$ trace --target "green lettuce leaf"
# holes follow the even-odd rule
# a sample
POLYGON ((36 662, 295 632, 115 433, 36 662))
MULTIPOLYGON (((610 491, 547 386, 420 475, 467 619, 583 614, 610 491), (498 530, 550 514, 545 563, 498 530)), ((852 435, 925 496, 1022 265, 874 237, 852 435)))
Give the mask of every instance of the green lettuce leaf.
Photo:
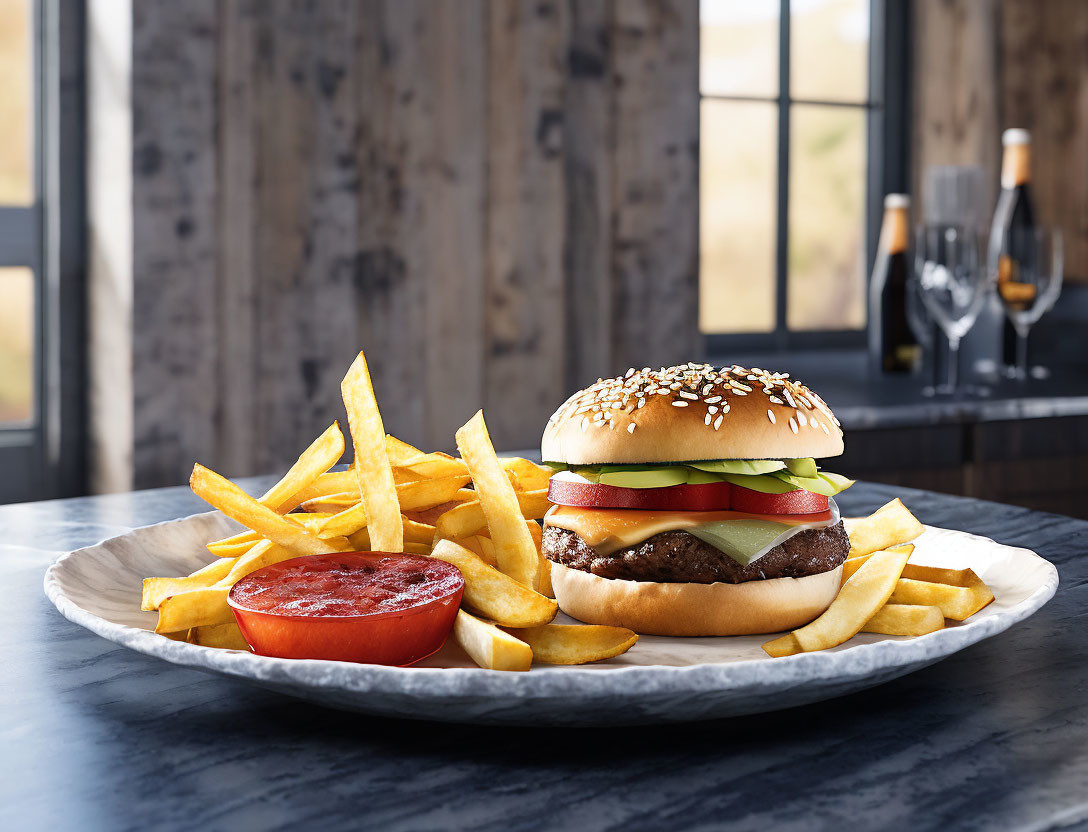
POLYGON ((705 523, 686 530, 691 534, 723 552, 743 567, 755 560, 754 555, 773 543, 777 538, 790 529, 787 525, 765 520, 746 519, 705 523))
POLYGON ((787 465, 781 460, 714 460, 688 463, 688 467, 706 472, 723 474, 740 475, 760 475, 779 470, 787 465))
POLYGON ((820 471, 812 458, 783 460, 717 460, 693 462, 684 464, 602 465, 577 466, 558 463, 544 463, 556 471, 569 470, 590 482, 629 488, 658 488, 684 484, 702 484, 724 480, 733 484, 763 493, 780 494, 802 489, 830 497, 834 496, 852 485, 854 481, 837 474, 820 471))

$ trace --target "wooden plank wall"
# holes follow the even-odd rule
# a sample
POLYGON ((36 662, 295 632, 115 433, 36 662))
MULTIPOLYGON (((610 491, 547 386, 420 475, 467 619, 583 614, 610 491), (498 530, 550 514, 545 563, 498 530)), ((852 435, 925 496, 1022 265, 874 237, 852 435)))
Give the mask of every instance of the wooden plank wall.
POLYGON ((234 475, 279 471, 341 411, 338 382, 357 348, 366 349, 388 429, 429 448, 452 448, 455 429, 483 405, 496 445, 532 447, 552 409, 573 389, 629 366, 685 360, 698 354, 697 283, 698 0, 386 0, 307 2, 300 0, 143 0, 133 4, 134 410, 134 485, 144 487, 184 482, 195 459, 234 475))
POLYGON ((921 196, 923 171, 931 164, 981 164, 986 178, 985 204, 988 212, 996 202, 1001 154, 1000 137, 1004 127, 1028 127, 1033 137, 1032 178, 1038 209, 1043 221, 1061 226, 1066 238, 1066 275, 1069 280, 1088 283, 1088 4, 1082 0, 915 0, 914 77, 914 193, 921 196))

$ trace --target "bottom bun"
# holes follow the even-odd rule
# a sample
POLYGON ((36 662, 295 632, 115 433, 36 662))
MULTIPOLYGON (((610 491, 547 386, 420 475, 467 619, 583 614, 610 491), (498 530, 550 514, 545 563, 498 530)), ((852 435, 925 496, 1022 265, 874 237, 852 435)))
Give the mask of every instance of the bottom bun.
POLYGON ((552 562, 551 579, 555 597, 564 613, 586 623, 622 626, 641 634, 671 636, 723 636, 772 633, 794 629, 809 623, 825 611, 837 595, 841 584, 841 565, 830 571, 800 578, 780 578, 750 581, 737 584, 660 583, 606 578, 552 562))

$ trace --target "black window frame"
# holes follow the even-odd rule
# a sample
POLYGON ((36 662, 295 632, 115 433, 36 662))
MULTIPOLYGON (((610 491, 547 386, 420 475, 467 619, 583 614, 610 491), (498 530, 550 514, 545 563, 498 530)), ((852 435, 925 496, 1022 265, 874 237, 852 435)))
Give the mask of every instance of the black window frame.
POLYGON ((816 349, 865 348, 868 322, 858 330, 790 330, 787 325, 790 104, 849 107, 866 111, 865 288, 874 263, 884 194, 909 192, 910 120, 911 91, 910 66, 912 27, 911 3, 906 0, 870 0, 869 92, 865 103, 790 98, 790 0, 780 0, 778 55, 779 88, 777 97, 704 94, 700 87, 700 100, 769 101, 777 107, 778 140, 776 162, 775 329, 764 333, 703 333, 706 352, 714 356, 758 352, 787 352, 816 349))
POLYGON ((0 266, 28 266, 34 274, 34 408, 30 423, 0 425, 0 503, 79 495, 85 491, 84 382, 85 201, 84 160, 85 9, 83 0, 35 0, 32 4, 34 134, 33 138, 35 194, 30 206, 0 206, 0 266))

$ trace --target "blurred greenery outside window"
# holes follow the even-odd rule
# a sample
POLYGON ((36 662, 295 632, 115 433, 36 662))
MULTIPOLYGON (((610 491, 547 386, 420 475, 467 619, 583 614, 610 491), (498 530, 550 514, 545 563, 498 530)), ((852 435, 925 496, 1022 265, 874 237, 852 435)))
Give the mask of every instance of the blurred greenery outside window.
POLYGON ((751 343, 781 346, 792 333, 838 333, 859 340, 866 323, 865 302, 871 192, 870 171, 870 118, 876 107, 870 89, 871 8, 881 0, 701 0, 700 329, 710 337, 727 336, 747 336, 751 343))

